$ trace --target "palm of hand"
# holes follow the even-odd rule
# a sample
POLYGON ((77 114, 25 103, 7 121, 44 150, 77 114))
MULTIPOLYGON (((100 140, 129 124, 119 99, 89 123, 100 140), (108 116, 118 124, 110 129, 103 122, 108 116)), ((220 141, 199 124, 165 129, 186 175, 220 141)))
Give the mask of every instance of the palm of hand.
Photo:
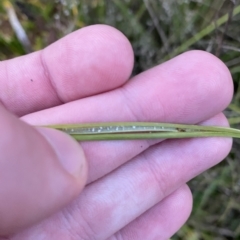
MULTIPOLYGON (((32 124, 44 125, 45 124, 112 121, 153 121, 158 122, 199 123, 215 125, 227 125, 226 119, 220 112, 227 106, 231 98, 232 86, 230 74, 221 62, 210 54, 198 51, 189 52, 141 74, 126 82, 132 70, 133 57, 130 45, 118 31, 106 26, 92 26, 76 32, 40 52, 22 58, 21 66, 17 73, 18 80, 26 90, 24 97, 15 93, 15 98, 19 103, 5 99, 5 107, 21 116, 24 120, 32 124), (34 82, 23 83, 26 78, 32 79, 34 82), (25 70, 25 76, 21 73, 25 70)), ((192 202, 191 195, 186 182, 208 168, 216 164, 225 157, 231 146, 231 140, 219 138, 174 140, 163 141, 157 140, 85 142, 81 143, 89 165, 89 173, 86 187, 76 200, 64 209, 43 222, 14 236, 11 240, 33 239, 168 239, 179 229, 189 216, 192 202)), ((20 64, 17 59, 9 63, 9 69, 20 64)))

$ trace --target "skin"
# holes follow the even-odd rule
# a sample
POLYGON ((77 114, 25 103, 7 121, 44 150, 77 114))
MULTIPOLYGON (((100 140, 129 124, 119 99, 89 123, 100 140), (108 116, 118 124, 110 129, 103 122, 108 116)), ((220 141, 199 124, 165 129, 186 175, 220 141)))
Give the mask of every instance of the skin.
POLYGON ((200 51, 190 51, 140 74, 128 80, 133 67, 133 52, 129 42, 119 31, 108 26, 96 25, 76 31, 41 51, 0 63, 0 82, 1 88, 0 99, 2 104, 0 108, 1 120, 0 131, 4 137, 0 141, 1 158, 0 163, 0 210, 1 214, 0 231, 1 239, 21 240, 40 239, 63 240, 93 239, 100 240, 168 239, 185 223, 191 211, 192 203, 192 196, 186 184, 189 180, 218 163, 227 155, 231 148, 232 140, 228 138, 214 138, 171 140, 166 141, 158 140, 82 142, 78 144, 68 136, 55 130, 30 126, 49 124, 112 121, 149 121, 228 126, 227 120, 222 113, 231 100, 233 89, 231 75, 223 63, 211 54, 200 51))

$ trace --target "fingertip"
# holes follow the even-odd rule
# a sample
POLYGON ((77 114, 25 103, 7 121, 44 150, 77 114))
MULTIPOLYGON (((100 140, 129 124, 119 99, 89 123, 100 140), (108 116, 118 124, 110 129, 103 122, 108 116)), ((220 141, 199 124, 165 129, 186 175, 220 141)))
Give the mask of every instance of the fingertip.
POLYGON ((184 184, 184 185, 174 192, 174 198, 175 198, 173 202, 173 209, 174 207, 176 211, 174 212, 179 212, 181 209, 181 213, 183 213, 182 217, 181 224, 182 225, 186 222, 190 215, 192 210, 193 203, 193 199, 191 191, 188 185, 186 184, 184 184))
POLYGON ((189 187, 185 184, 179 188, 163 200, 162 207, 162 218, 165 217, 163 221, 163 223, 161 227, 162 231, 162 236, 164 236, 164 239, 168 239, 174 234, 185 224, 189 217, 192 211, 193 201, 193 199, 191 191, 189 187))
POLYGON ((195 123, 211 117, 224 110, 230 104, 233 94, 233 83, 231 75, 225 64, 219 59, 213 55, 207 52, 196 50, 183 53, 155 68, 160 74, 162 81, 162 86, 169 89, 167 91, 162 93, 162 108, 168 111, 168 115, 166 115, 166 120, 172 113, 171 121, 184 122, 189 119, 191 123, 195 123), (173 113, 169 110, 174 109, 173 113))
POLYGON ((92 43, 97 45, 98 47, 98 42, 97 40, 101 40, 103 45, 104 44, 111 49, 108 49, 114 52, 112 54, 116 53, 115 57, 118 62, 123 65, 123 69, 129 70, 124 74, 126 74, 128 78, 131 73, 133 67, 134 61, 134 54, 132 46, 130 42, 124 34, 119 30, 111 26, 102 24, 97 24, 95 25, 88 26, 79 30, 83 32, 80 34, 92 35, 90 34, 97 35, 98 35, 99 39, 97 39, 92 43))
MULTIPOLYGON (((177 58, 179 57, 179 61, 186 62, 186 67, 190 68, 188 73, 193 76, 193 80, 197 80, 203 82, 202 87, 206 86, 205 90, 207 94, 210 90, 214 94, 217 92, 221 92, 221 98, 224 99, 224 109, 230 103, 233 95, 233 82, 231 74, 225 63, 212 54, 208 52, 200 50, 192 50, 179 55, 177 58)), ((219 98, 215 101, 220 100, 219 98)))
POLYGON ((133 68, 134 60, 134 54, 132 46, 130 42, 124 34, 119 30, 111 26, 102 24, 95 24, 97 25, 88 26, 79 30, 89 38, 91 38, 91 35, 95 36, 96 40, 92 42, 93 46, 95 45, 96 48, 99 48, 99 42, 102 48, 106 50, 105 54, 107 53, 109 54, 108 59, 106 59, 106 65, 109 65, 109 69, 113 68, 112 69, 112 76, 108 80, 115 81, 119 81, 115 83, 119 86, 123 84, 130 76, 133 68), (124 78, 124 82, 122 81, 124 78), (121 69, 121 71, 118 70, 121 69), (96 37, 97 34, 97 39, 96 37))
POLYGON ((85 27, 70 34, 46 48, 43 52, 43 60, 44 64, 48 70, 53 85, 58 95, 62 102, 66 102, 71 101, 105 91, 113 89, 123 84, 127 81, 132 71, 133 65, 133 51, 130 43, 127 39, 121 32, 114 28, 106 25, 93 25, 91 26, 85 27))

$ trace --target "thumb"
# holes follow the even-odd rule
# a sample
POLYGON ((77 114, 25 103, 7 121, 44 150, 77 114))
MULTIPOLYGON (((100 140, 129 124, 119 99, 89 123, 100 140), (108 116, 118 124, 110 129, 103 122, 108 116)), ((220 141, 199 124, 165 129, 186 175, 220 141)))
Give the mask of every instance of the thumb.
POLYGON ((6 236, 16 232, 47 217, 66 205, 78 195, 83 188, 86 182, 87 172, 86 160, 82 149, 77 142, 73 140, 67 135, 58 131, 50 129, 32 127, 21 121, 1 107, 0 108, 0 131, 1 135, 0 142, 0 229, 0 236, 6 236))

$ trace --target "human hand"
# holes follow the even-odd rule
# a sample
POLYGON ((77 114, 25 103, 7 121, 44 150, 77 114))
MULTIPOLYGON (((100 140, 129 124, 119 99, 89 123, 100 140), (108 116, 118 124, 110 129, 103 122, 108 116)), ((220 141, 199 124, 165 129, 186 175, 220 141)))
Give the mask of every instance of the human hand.
MULTIPOLYGON (((221 112, 230 102, 233 89, 231 77, 225 65, 212 55, 199 51, 187 52, 161 65, 157 66, 134 77, 131 81, 127 81, 132 70, 133 54, 130 45, 123 35, 111 27, 96 25, 79 30, 62 39, 40 52, 1 63, 0 68, 0 76, 2 89, 1 100, 8 110, 22 117, 24 121, 34 125, 65 123, 116 121, 142 121, 221 125, 227 125, 227 121, 221 112)), ((202 139, 117 141, 81 142, 80 145, 84 151, 89 168, 86 187, 76 200, 46 220, 11 237, 10 240, 69 239, 110 239, 169 239, 186 221, 191 211, 192 200, 190 191, 186 185, 187 181, 219 162, 227 155, 231 147, 231 138, 203 138, 202 139)), ((28 159, 27 171, 32 173, 28 181, 35 181, 37 168, 31 162, 40 166, 44 160, 44 169, 48 174, 47 183, 54 185, 41 195, 33 189, 27 193, 34 196, 31 202, 32 206, 41 200, 48 213, 55 211, 76 195, 83 187, 86 170, 84 163, 84 157, 80 155, 82 149, 76 149, 75 143, 57 131, 53 130, 38 129, 28 126, 11 116, 14 120, 2 136, 8 136, 14 126, 19 124, 20 128, 14 131, 14 139, 21 140, 27 139, 25 144, 30 143, 28 159), (42 138, 42 134, 48 139, 47 133, 52 136, 51 144, 66 158, 81 162, 82 170, 75 179, 65 180, 58 185, 58 175, 59 167, 55 156, 48 145, 39 145, 37 138, 42 138), (72 145, 75 151, 64 153, 65 149, 63 140, 72 145), (57 188, 58 203, 56 197, 50 202, 51 190, 57 188), (65 193, 66 185, 70 188, 70 192, 65 193), (27 131, 35 133, 28 137, 27 131), (41 153, 39 160, 36 152, 41 153), (60 191, 61 183, 65 188, 60 191), (55 209, 53 203, 58 205, 55 209)), ((26 190, 20 184, 14 196, 26 194, 26 190)), ((17 161, 7 174, 12 176, 17 170, 17 161)), ((9 142, 13 155, 18 145, 9 142)), ((11 149, 1 149, 1 153, 8 154, 11 149)), ((23 209, 22 217, 29 213, 28 209, 23 209)), ((38 190, 48 185, 39 183, 38 190)), ((0 202, 0 209, 4 209, 4 202, 0 202)), ((9 114, 1 108, 2 114, 9 114)), ((22 181, 20 174, 18 184, 22 181)), ((3 183, 0 189, 5 189, 3 183)), ((16 152, 19 156, 23 152, 16 152)), ((4 225, 0 225, 2 232, 4 225)), ((40 215, 36 210, 36 216, 40 215)))

